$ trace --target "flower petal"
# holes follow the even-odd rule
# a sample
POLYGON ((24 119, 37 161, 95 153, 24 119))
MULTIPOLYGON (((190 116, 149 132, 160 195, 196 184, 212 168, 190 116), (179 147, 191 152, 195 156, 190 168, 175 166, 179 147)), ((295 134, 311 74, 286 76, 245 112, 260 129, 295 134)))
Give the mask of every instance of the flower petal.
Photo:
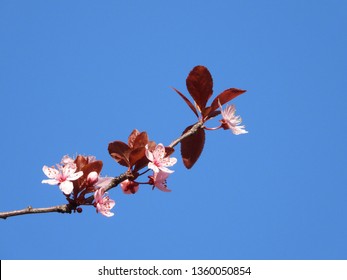
POLYGON ((114 216, 114 213, 109 211, 100 211, 101 214, 107 217, 111 217, 114 216))
POLYGON ((43 181, 40 183, 45 183, 51 185, 56 185, 60 183, 58 180, 54 179, 47 179, 45 180, 41 180, 43 181))
POLYGON ((80 171, 69 175, 67 178, 67 180, 72 181, 76 180, 82 176, 83 176, 83 171, 80 171))
MULTIPOLYGON (((159 167, 160 171, 162 171, 162 172, 170 174, 174 172, 175 171, 171 170, 164 166, 160 166, 162 167, 159 167)), ((156 173, 158 173, 157 171, 156 173)))
POLYGON ((172 191, 168 189, 166 183, 166 179, 168 178, 169 174, 170 173, 164 172, 160 172, 158 173, 154 173, 153 178, 154 182, 154 186, 158 188, 160 190, 166 192, 170 192, 172 191))
POLYGON ((151 169, 156 173, 160 172, 159 171, 159 169, 154 163, 150 162, 148 164, 148 168, 151 169))
POLYGON ((74 174, 77 168, 76 164, 72 163, 68 164, 67 164, 63 167, 62 172, 65 177, 69 177, 70 175, 74 174))
POLYGON ((57 177, 59 174, 60 173, 59 170, 55 169, 56 168, 51 168, 45 165, 42 169, 45 175, 49 178, 53 179, 57 178, 57 177))
POLYGON ((66 181, 62 182, 59 186, 60 190, 65 194, 67 195, 71 194, 71 193, 73 190, 73 183, 69 181, 66 181))
POLYGON ((150 152, 148 148, 148 144, 144 147, 146 148, 145 152, 146 156, 147 157, 149 161, 153 161, 154 160, 153 153, 151 151, 150 152))
POLYGON ((114 179, 111 177, 99 177, 98 180, 97 184, 95 185, 101 188, 107 187, 111 182, 114 179))
POLYGON ((177 159, 175 158, 169 158, 165 159, 162 163, 163 166, 172 166, 177 163, 177 159))
POLYGON ((153 155, 155 159, 163 159, 165 154, 165 146, 164 148, 163 144, 159 143, 156 147, 154 151, 153 150, 153 155))
POLYGON ((62 165, 66 165, 69 164, 74 163, 74 159, 73 159, 67 155, 66 155, 62 158, 61 163, 62 165))
POLYGON ((106 206, 107 209, 112 209, 115 205, 116 204, 114 200, 110 199, 107 195, 105 203, 107 204, 107 208, 106 206))
POLYGON ((102 200, 102 197, 104 193, 104 189, 103 188, 99 188, 99 189, 95 191, 94 196, 95 202, 98 203, 102 200))

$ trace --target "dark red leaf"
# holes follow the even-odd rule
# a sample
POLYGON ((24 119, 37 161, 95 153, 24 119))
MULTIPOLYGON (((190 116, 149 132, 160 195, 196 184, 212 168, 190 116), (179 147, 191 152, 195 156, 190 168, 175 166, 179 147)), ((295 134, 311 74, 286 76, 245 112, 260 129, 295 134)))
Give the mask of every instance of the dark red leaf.
POLYGON ((98 160, 96 161, 94 161, 86 165, 82 168, 83 173, 83 177, 87 178, 89 174, 89 173, 94 171, 100 174, 100 173, 102 169, 103 165, 102 161, 98 160))
POLYGON ((145 167, 148 165, 149 161, 146 156, 144 157, 143 157, 135 163, 133 171, 136 172, 145 167))
POLYGON ((75 160, 74 163, 75 163, 77 168, 76 171, 81 171, 82 169, 88 162, 87 158, 83 157, 85 156, 78 155, 75 160))
POLYGON ((130 167, 129 158, 130 149, 128 145, 123 142, 119 141, 114 141, 109 144, 108 149, 109 153, 111 156, 113 158, 120 164, 127 167, 130 167))
MULTIPOLYGON (((203 149, 205 141, 205 132, 203 128, 199 128, 197 132, 194 134, 186 138, 181 141, 181 153, 183 161, 184 164, 187 169, 190 169, 195 163, 198 159, 203 149)), ((184 130, 183 134, 193 127, 191 125, 184 130)))
POLYGON ((137 129, 134 129, 131 133, 128 138, 128 145, 131 149, 133 146, 134 142, 136 138, 140 133, 137 129))
POLYGON ((197 117, 199 117, 198 114, 198 113, 195 107, 187 97, 177 90, 178 89, 173 88, 183 99, 186 103, 191 109, 197 117))
POLYGON ((165 147, 165 157, 167 157, 171 155, 175 151, 174 148, 170 147, 165 147))
POLYGON ((201 112, 203 112, 206 106, 208 99, 212 96, 213 90, 213 82, 212 77, 209 71, 206 67, 202 66, 195 66, 189 74, 186 80, 187 89, 200 109, 201 112))
POLYGON ((220 110, 216 110, 211 112, 211 107, 207 107, 205 112, 206 116, 204 119, 206 122, 209 119, 213 118, 219 115, 221 112, 220 110))
POLYGON ((146 132, 141 132, 135 139, 133 145, 133 149, 137 148, 144 147, 148 144, 149 141, 148 136, 146 132))
POLYGON ((149 141, 148 143, 148 147, 149 151, 154 151, 155 147, 156 147, 156 143, 153 141, 149 141))
POLYGON ((130 152, 129 160, 130 164, 130 166, 132 166, 134 165, 143 158, 146 157, 145 152, 145 147, 138 147, 140 148, 136 148, 130 152))
POLYGON ((222 105, 228 102, 239 95, 247 91, 235 88, 231 88, 229 89, 228 89, 219 94, 213 101, 210 107, 211 108, 210 111, 211 113, 216 110, 219 106, 218 101, 218 99, 221 105, 222 105))
POLYGON ((148 136, 146 132, 141 132, 136 138, 134 141, 133 146, 133 147, 130 153, 129 160, 131 166, 135 165, 138 162, 143 162, 143 160, 141 160, 147 156, 145 156, 146 144, 147 146, 150 142, 148 138, 148 136))

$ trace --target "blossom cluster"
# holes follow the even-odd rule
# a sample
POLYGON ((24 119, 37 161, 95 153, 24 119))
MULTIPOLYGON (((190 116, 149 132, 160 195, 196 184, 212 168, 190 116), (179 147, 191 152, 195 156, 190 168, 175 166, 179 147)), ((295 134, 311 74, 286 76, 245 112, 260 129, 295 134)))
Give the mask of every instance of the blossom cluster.
MULTIPOLYGON (((100 173, 102 165, 101 161, 97 161, 93 156, 86 157, 79 155, 75 160, 68 156, 64 156, 59 164, 54 167, 43 166, 42 170, 49 179, 42 180, 42 183, 46 183, 52 185, 58 185, 60 189, 65 195, 67 199, 77 210, 79 205, 88 205, 88 197, 84 196, 89 193, 93 193, 94 203, 91 204, 96 207, 97 212, 109 218, 115 214, 109 211, 115 206, 115 201, 110 198, 105 190, 112 180, 112 177, 100 177, 100 173)), ((166 156, 164 144, 157 144, 153 151, 149 150, 149 145, 145 145, 145 154, 148 160, 148 169, 153 170, 153 175, 149 177, 149 181, 142 184, 149 184, 165 192, 171 191, 167 187, 166 181, 169 175, 175 171, 167 169, 177 163, 177 159, 166 156)), ((126 194, 133 194, 137 192, 140 183, 126 179, 121 183, 121 187, 126 194)))
POLYGON ((109 211, 114 207, 115 202, 109 198, 105 192, 105 187, 112 181, 113 177, 101 177, 100 174, 102 167, 102 162, 97 160, 94 156, 89 156, 87 157, 79 155, 74 159, 66 155, 62 158, 61 162, 54 167, 43 166, 42 170, 49 179, 42 180, 42 183, 46 183, 52 185, 58 185, 61 191, 63 192, 71 206, 77 211, 81 211, 80 205, 86 205, 90 204, 89 199, 86 195, 93 194, 95 203, 91 204, 96 207, 97 211, 106 216, 109 217, 114 214, 109 211))

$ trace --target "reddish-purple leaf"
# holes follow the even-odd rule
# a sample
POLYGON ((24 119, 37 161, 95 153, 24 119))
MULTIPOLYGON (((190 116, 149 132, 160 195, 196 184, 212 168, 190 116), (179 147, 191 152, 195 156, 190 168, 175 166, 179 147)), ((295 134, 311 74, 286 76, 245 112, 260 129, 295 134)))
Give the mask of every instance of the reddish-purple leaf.
POLYGON ((129 158, 130 166, 132 166, 134 165, 143 158, 146 157, 145 152, 145 147, 138 147, 140 148, 136 148, 131 151, 130 154, 129 158))
POLYGON ((129 155, 130 149, 128 145, 123 142, 119 141, 115 141, 110 143, 109 144, 108 149, 109 153, 111 156, 113 158, 121 165, 128 167, 130 167, 129 159, 129 155))
POLYGON ((195 66, 189 74, 186 80, 187 89, 193 98, 202 113, 206 106, 207 102, 212 95, 213 91, 213 82, 212 77, 209 71, 206 67, 202 66, 195 66))
POLYGON ((152 151, 153 152, 156 146, 156 143, 153 141, 149 141, 148 143, 148 147, 149 151, 152 151))
POLYGON ((99 160, 95 161, 94 161, 86 165, 82 168, 83 173, 83 177, 84 175, 86 179, 89 173, 94 171, 100 174, 101 171, 103 166, 103 162, 99 160))
MULTIPOLYGON (((197 132, 194 134, 186 138, 181 141, 181 153, 183 161, 184 164, 187 169, 190 169, 195 163, 198 159, 203 149, 205 141, 205 132, 203 128, 199 128, 197 132)), ((191 125, 184 130, 183 134, 193 127, 191 125)))
POLYGON ((198 113, 195 107, 188 98, 179 91, 177 89, 173 88, 173 90, 175 90, 183 99, 186 103, 191 109, 197 117, 199 117, 198 114, 198 113))
POLYGON ((128 138, 128 146, 131 148, 133 148, 134 145, 133 145, 136 138, 140 133, 137 129, 134 129, 131 133, 128 138))
POLYGON ((149 142, 148 136, 146 132, 141 132, 141 133, 137 130, 133 130, 133 131, 129 137, 128 141, 130 149, 124 154, 128 156, 129 166, 130 167, 134 166, 137 162, 142 161, 142 158, 146 157, 145 156, 145 147, 149 142))
POLYGON ((146 156, 144 157, 143 157, 135 163, 133 171, 136 172, 145 167, 148 165, 149 161, 146 156))
POLYGON ((219 115, 221 112, 220 110, 216 110, 211 112, 211 107, 207 107, 205 112, 206 116, 205 118, 204 116, 204 120, 206 121, 219 115))
POLYGON ((218 99, 221 105, 222 105, 228 102, 239 95, 247 91, 235 88, 229 88, 218 95, 213 101, 210 107, 210 111, 211 113, 216 110, 219 106, 218 101, 218 99))
POLYGON ((144 147, 148 144, 149 141, 148 136, 146 132, 141 132, 135 139, 133 145, 133 149, 137 148, 144 147))
POLYGON ((78 155, 74 162, 76 164, 77 170, 77 171, 81 171, 83 167, 87 164, 88 164, 88 162, 87 158, 83 157, 85 156, 78 155))
POLYGON ((167 157, 174 153, 175 149, 174 151, 174 148, 170 147, 165 147, 165 157, 167 157))

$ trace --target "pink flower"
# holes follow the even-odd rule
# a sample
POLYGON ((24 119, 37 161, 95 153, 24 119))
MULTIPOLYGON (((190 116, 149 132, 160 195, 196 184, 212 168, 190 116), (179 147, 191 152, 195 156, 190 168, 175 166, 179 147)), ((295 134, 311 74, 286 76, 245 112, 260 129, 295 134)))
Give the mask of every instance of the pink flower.
POLYGON ((232 133, 236 135, 248 133, 249 132, 245 130, 245 126, 244 125, 240 125, 242 121, 241 117, 239 116, 235 116, 236 109, 234 105, 228 105, 224 111, 219 101, 219 104, 221 112, 223 119, 221 120, 222 126, 225 129, 229 129, 233 132, 232 133))
POLYGON ((95 203, 94 204, 98 213, 100 213, 105 216, 108 217, 110 217, 114 215, 115 214, 109 211, 115 206, 115 201, 109 198, 109 197, 106 192, 105 194, 105 189, 103 188, 99 188, 94 194, 95 203))
POLYGON ((169 167, 174 165, 177 161, 177 160, 178 159, 174 158, 165 157, 165 148, 162 144, 158 144, 152 153, 148 148, 148 145, 146 145, 146 156, 150 162, 148 164, 148 168, 152 169, 155 173, 159 173, 160 170, 167 173, 171 173, 175 172, 167 168, 169 165, 169 167))
POLYGON ((65 194, 68 195, 73 191, 73 185, 72 181, 76 180, 82 176, 83 172, 82 171, 76 172, 77 168, 75 164, 70 162, 65 165, 66 166, 57 165, 58 169, 51 167, 43 166, 43 171, 48 178, 50 178, 51 179, 42 180, 42 183, 46 183, 52 185, 59 185, 60 190, 65 194))
POLYGON ((123 193, 128 194, 134 194, 138 191, 139 187, 139 184, 133 181, 129 181, 128 179, 120 183, 120 185, 123 191, 123 193))
POLYGON ((152 178, 153 182, 151 183, 160 190, 166 192, 172 192, 167 187, 166 181, 170 173, 165 172, 161 171, 159 172, 154 174, 152 178))

